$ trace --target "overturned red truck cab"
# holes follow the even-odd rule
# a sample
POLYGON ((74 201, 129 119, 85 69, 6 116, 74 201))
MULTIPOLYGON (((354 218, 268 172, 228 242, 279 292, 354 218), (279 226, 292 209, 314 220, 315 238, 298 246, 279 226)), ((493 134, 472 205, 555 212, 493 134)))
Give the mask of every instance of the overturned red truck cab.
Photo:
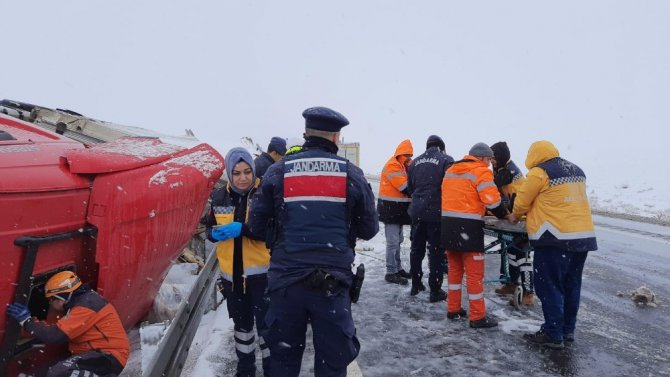
POLYGON ((210 192, 224 170, 224 161, 220 154, 208 145, 202 144, 189 148, 163 143, 157 138, 123 138, 110 142, 88 146, 18 119, 0 114, 0 287, 0 376, 15 376, 22 372, 32 374, 54 362, 67 348, 44 348, 37 340, 22 332, 17 323, 5 315, 7 303, 18 302, 28 305, 33 315, 44 321, 54 321, 57 313, 50 313, 48 301, 44 298, 44 284, 51 275, 63 270, 73 270, 87 283, 115 306, 126 328, 132 327, 147 313, 170 266, 191 238, 205 206, 210 192))

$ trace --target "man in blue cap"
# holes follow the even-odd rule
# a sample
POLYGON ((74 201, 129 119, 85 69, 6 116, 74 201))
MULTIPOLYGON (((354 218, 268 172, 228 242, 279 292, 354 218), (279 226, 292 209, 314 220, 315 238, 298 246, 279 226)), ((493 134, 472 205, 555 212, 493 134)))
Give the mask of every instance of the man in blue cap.
POLYGON ((275 136, 271 140, 268 146, 267 151, 256 157, 254 161, 256 177, 262 179, 269 166, 278 161, 285 155, 286 151, 286 140, 283 138, 275 136))
POLYGON ((301 151, 288 156, 268 169, 259 189, 252 201, 249 224, 255 234, 266 234, 266 243, 271 250, 268 284, 270 303, 266 318, 268 329, 265 339, 271 351, 271 369, 274 376, 298 376, 304 351, 307 323, 311 322, 315 355, 314 376, 346 376, 346 368, 357 356, 360 348, 351 312, 350 288, 353 280, 354 247, 357 238, 368 240, 375 236, 379 228, 373 193, 361 170, 337 154, 340 129, 350 123, 342 114, 326 107, 313 107, 304 111, 306 140, 301 151))

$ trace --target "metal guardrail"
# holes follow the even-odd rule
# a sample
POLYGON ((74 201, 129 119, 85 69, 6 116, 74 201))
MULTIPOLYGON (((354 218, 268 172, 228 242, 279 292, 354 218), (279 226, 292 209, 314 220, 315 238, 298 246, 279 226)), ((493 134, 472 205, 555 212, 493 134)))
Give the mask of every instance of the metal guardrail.
POLYGON ((143 375, 147 377, 178 377, 181 373, 192 341, 199 325, 206 306, 206 302, 209 297, 208 293, 214 284, 219 267, 216 252, 211 252, 187 300, 180 307, 166 334, 163 338, 158 349, 149 367, 143 375))

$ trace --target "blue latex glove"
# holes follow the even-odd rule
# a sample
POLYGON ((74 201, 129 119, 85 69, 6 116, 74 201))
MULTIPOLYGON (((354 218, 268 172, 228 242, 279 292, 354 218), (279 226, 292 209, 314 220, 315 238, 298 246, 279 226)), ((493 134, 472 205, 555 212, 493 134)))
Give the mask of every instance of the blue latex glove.
POLYGON ((21 326, 26 321, 31 318, 31 313, 27 306, 22 304, 14 303, 7 306, 7 314, 16 320, 21 326))
POLYGON ((233 222, 228 224, 212 228, 211 237, 219 241, 228 240, 226 239, 234 238, 238 237, 241 233, 242 227, 242 223, 238 222, 233 222))

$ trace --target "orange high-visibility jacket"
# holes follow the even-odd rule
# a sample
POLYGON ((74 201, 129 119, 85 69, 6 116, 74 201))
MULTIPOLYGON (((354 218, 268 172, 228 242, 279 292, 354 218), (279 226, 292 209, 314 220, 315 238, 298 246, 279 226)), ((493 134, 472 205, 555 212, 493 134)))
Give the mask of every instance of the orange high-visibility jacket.
POLYGON ((472 156, 466 155, 461 161, 457 161, 447 170, 442 183, 442 244, 448 251, 467 251, 480 252, 484 251, 483 217, 487 209, 499 217, 504 217, 508 212, 501 203, 501 196, 493 180, 493 173, 485 163, 472 156))
POLYGON ((401 142, 397 147, 393 156, 386 163, 381 173, 377 209, 379 216, 379 220, 384 223, 399 224, 412 224, 407 212, 411 199, 409 195, 402 192, 407 192, 408 178, 405 166, 400 162, 398 157, 405 155, 413 155, 413 148, 410 140, 406 139, 401 142))
POLYGON ((108 303, 96 292, 90 291, 78 297, 72 307, 63 318, 56 323, 57 327, 70 338, 69 349, 72 354, 76 354, 95 350, 110 354, 116 358, 124 367, 129 356, 129 340, 117 312, 112 305, 108 303))

